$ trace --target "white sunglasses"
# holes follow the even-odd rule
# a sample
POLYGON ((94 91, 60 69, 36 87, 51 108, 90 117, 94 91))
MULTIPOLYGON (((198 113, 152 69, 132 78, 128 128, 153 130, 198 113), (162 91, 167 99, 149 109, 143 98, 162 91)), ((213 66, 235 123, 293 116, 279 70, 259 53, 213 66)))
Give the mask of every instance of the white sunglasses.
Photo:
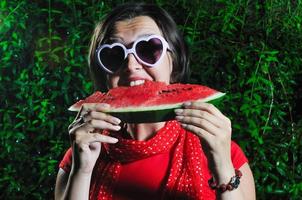
POLYGON ((101 45, 96 51, 97 61, 100 66, 107 72, 112 74, 119 70, 123 65, 124 62, 128 55, 132 53, 135 57, 140 63, 149 67, 153 67, 157 65, 163 58, 166 51, 169 50, 169 46, 166 40, 162 37, 158 35, 152 35, 140 38, 134 42, 132 48, 128 49, 121 43, 105 44, 101 45))

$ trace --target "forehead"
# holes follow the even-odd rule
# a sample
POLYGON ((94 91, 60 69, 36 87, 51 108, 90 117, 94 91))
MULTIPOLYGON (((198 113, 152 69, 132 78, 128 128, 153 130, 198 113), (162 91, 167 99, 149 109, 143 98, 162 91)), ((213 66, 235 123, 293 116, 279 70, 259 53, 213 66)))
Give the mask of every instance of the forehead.
POLYGON ((120 39, 127 43, 133 42, 133 41, 141 36, 146 35, 156 34, 157 35, 162 35, 161 31, 154 20, 150 17, 146 16, 140 16, 134 18, 121 21, 117 21, 115 24, 113 37, 116 38, 120 39))

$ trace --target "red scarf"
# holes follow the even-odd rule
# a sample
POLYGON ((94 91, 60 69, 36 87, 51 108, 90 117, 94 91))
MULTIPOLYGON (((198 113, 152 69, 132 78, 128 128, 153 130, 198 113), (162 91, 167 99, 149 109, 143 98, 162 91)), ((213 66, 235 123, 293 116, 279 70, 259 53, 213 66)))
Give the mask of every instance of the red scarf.
POLYGON ((104 199, 108 200, 113 199, 114 186, 118 179, 121 167, 121 163, 133 161, 141 159, 172 150, 171 166, 168 171, 169 175, 162 193, 162 199, 207 199, 215 199, 215 193, 212 192, 208 186, 204 173, 207 168, 205 160, 206 159, 201 146, 199 138, 180 127, 179 123, 175 121, 170 121, 161 129, 160 129, 154 137, 146 141, 139 141, 118 137, 119 141, 116 145, 104 145, 108 156, 107 158, 99 159, 93 175, 90 191, 90 199, 104 199))

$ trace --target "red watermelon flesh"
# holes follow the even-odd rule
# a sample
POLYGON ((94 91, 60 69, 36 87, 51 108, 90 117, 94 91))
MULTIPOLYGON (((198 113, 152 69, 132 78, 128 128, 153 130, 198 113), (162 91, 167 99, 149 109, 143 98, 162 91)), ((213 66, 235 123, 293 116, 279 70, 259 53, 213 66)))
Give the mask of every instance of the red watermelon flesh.
POLYGON ((207 102, 219 98, 225 94, 202 85, 186 84, 172 84, 168 85, 162 82, 158 82, 146 81, 144 84, 130 87, 119 87, 111 89, 106 93, 96 92, 85 99, 79 101, 70 107, 69 110, 74 111, 78 111, 84 103, 106 103, 111 105, 106 113, 117 117, 126 123, 147 123, 165 121, 170 120, 175 118, 174 109, 181 107, 184 102, 191 101, 197 101, 207 102))
POLYGON ((144 84, 130 87, 120 87, 114 88, 110 90, 106 93, 96 92, 90 96, 83 100, 79 101, 70 107, 69 110, 74 111, 78 111, 83 103, 106 103, 110 104, 109 113, 132 112, 136 112, 149 111, 170 109, 180 107, 184 102, 197 100, 205 102, 213 100, 219 98, 225 94, 205 86, 193 84, 166 84, 162 82, 146 81, 144 84))

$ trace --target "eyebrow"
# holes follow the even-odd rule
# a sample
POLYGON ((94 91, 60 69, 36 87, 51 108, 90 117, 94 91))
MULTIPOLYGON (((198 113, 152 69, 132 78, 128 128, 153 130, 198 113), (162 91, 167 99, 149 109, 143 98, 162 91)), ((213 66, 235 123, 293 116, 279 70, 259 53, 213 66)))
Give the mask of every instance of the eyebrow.
POLYGON ((123 42, 124 41, 123 38, 116 36, 112 36, 114 37, 109 37, 108 40, 105 41, 116 42, 123 42))
MULTIPOLYGON (((119 42, 124 43, 124 39, 121 37, 116 36, 112 36, 111 38, 110 36, 106 42, 112 42, 110 43, 119 42)), ((133 43, 137 40, 143 37, 147 37, 151 35, 158 35, 153 33, 152 33, 149 33, 140 35, 132 42, 130 43, 133 43)))

